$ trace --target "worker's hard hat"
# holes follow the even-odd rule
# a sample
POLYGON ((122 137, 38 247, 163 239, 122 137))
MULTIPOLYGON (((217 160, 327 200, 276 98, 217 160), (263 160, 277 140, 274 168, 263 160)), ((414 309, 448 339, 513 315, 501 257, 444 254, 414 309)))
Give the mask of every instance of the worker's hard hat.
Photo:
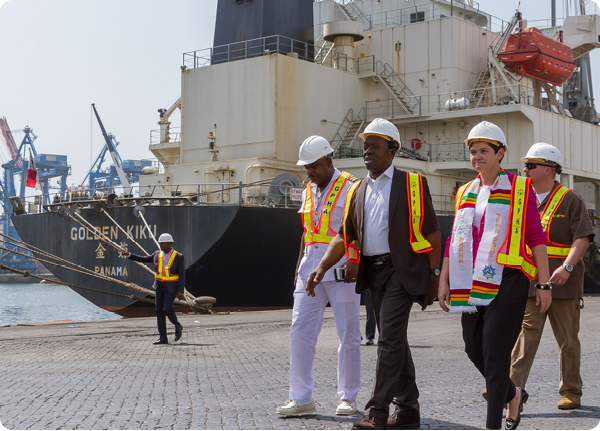
POLYGON ((470 147, 473 141, 483 141, 499 147, 507 147, 506 139, 503 131, 499 127, 492 123, 487 121, 483 121, 472 128, 465 142, 468 147, 470 147))
POLYGON ((371 122, 359 136, 364 140, 370 135, 380 136, 389 141, 391 139, 395 141, 400 146, 400 134, 396 126, 387 120, 381 118, 377 118, 371 122))
POLYGON ((525 157, 520 159, 521 161, 526 162, 551 162, 559 166, 557 167, 562 169, 562 156, 559 150, 551 144, 541 142, 535 144, 531 146, 527 153, 525 157))
POLYGON ((301 145, 299 151, 299 160, 296 165, 305 165, 313 163, 323 157, 333 153, 334 151, 329 142, 324 138, 315 134, 306 139, 301 145))
POLYGON ((166 233, 164 233, 159 236, 158 241, 160 243, 165 243, 167 242, 172 243, 174 242, 173 238, 170 234, 166 233))

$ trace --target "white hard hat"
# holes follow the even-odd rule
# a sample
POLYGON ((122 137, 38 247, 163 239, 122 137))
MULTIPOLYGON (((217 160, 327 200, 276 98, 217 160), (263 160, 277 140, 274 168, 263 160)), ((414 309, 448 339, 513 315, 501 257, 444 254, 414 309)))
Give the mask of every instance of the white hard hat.
POLYGON ((168 242, 172 243, 174 242, 173 238, 170 234, 166 233, 164 233, 159 236, 158 241, 160 243, 168 242))
POLYGON ((498 146, 498 143, 507 148, 506 138, 503 132, 499 127, 492 123, 487 121, 483 121, 472 128, 469 133, 468 138, 464 141, 468 147, 472 141, 482 141, 498 146))
POLYGON ((307 165, 315 162, 321 158, 334 152, 334 151, 329 142, 324 138, 315 134, 305 140, 300 147, 299 152, 299 160, 296 165, 307 165))
POLYGON ((375 135, 380 136, 389 140, 390 138, 396 141, 400 146, 400 134, 396 126, 387 120, 381 118, 377 118, 371 122, 359 136, 364 140, 370 135, 375 135))
POLYGON ((525 157, 520 159, 522 162, 545 161, 552 162, 556 164, 562 169, 562 156, 559 150, 551 144, 541 142, 535 144, 531 146, 527 153, 525 157))

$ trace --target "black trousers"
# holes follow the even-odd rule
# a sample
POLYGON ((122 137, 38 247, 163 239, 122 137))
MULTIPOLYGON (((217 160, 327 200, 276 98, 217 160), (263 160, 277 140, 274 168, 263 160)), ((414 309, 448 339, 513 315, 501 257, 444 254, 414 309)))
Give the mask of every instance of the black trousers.
POLYGON ((156 290, 156 294, 155 301, 157 317, 157 323, 160 340, 167 341, 166 318, 167 316, 171 323, 177 327, 181 327, 173 308, 173 304, 176 297, 176 293, 169 293, 165 284, 161 282, 156 290))
POLYGON ((369 287, 379 334, 375 381, 371 397, 365 407, 365 414, 387 420, 389 415, 389 406, 392 401, 403 411, 415 410, 419 412, 419 405, 418 400, 419 394, 416 383, 415 370, 407 337, 407 330, 410 311, 416 296, 409 294, 402 285, 391 261, 377 265, 370 263, 365 259, 364 277, 369 287))
POLYGON ((365 306, 366 312, 366 320, 365 333, 367 339, 374 339, 376 330, 376 320, 372 302, 370 293, 369 289, 362 292, 362 298, 365 306))
POLYGON ((503 271, 503 278, 497 295, 488 306, 478 306, 476 313, 462 315, 463 338, 465 343, 465 351, 469 358, 485 378, 488 399, 486 428, 501 429, 504 405, 516 396, 516 388, 510 377, 511 353, 520 332, 526 307, 529 287, 529 281, 521 270, 506 267, 503 271))

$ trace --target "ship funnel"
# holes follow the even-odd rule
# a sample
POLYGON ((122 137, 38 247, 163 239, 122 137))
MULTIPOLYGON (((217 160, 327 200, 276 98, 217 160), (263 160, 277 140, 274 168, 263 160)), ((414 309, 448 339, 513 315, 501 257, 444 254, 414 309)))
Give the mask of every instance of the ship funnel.
POLYGON ((347 65, 346 70, 350 72, 354 72, 355 64, 355 55, 354 42, 360 41, 364 39, 363 28, 364 30, 364 24, 358 21, 345 20, 335 21, 324 24, 323 33, 323 39, 333 43, 333 49, 337 52, 347 55, 347 65))

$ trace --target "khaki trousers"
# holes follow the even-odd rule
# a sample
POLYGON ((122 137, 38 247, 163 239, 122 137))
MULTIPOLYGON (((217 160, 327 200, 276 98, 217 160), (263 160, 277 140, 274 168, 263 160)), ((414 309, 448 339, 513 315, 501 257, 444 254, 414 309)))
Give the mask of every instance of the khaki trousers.
POLYGON ((578 336, 580 324, 580 299, 554 299, 546 313, 540 313, 540 308, 536 304, 536 298, 528 298, 522 329, 512 352, 512 363, 510 377, 516 386, 525 387, 542 335, 547 316, 549 318, 554 335, 558 344, 560 364, 560 380, 559 391, 560 395, 572 394, 577 397, 582 397, 582 382, 580 371, 581 348, 578 336))

